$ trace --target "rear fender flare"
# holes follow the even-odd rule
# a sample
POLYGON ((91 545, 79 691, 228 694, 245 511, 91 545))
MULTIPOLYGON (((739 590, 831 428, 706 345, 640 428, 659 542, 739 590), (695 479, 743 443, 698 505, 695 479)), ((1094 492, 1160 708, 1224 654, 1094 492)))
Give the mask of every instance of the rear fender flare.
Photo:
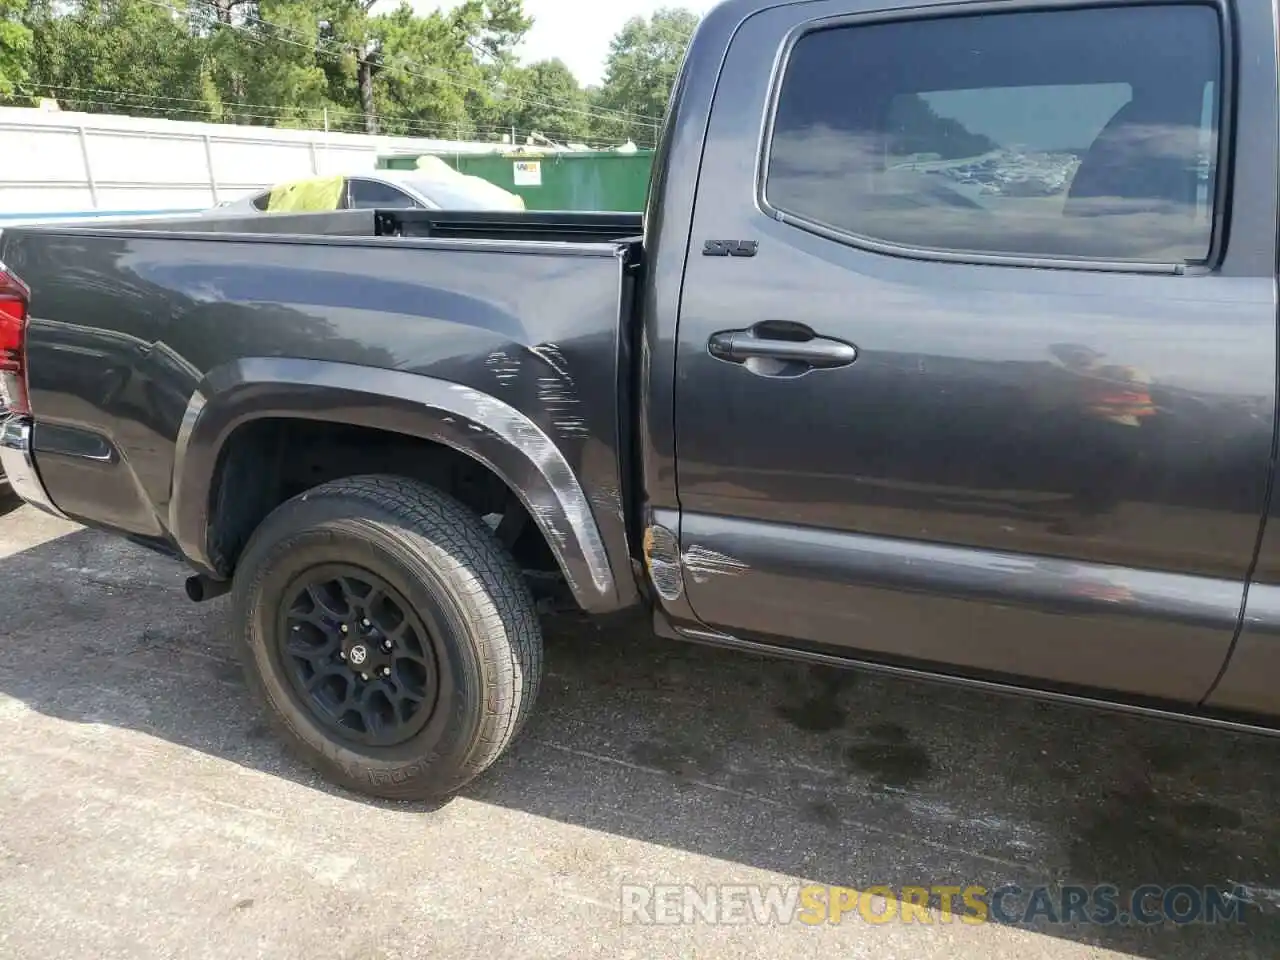
POLYGON ((223 446, 238 427, 263 418, 294 418, 368 426, 444 444, 488 467, 520 499, 546 539, 578 603, 587 611, 602 612, 618 607, 617 586, 590 503, 570 465, 552 439, 524 414, 493 396, 460 384, 410 373, 333 362, 280 358, 244 358, 208 372, 188 402, 177 439, 169 515, 170 531, 180 550, 197 569, 212 576, 224 575, 212 558, 207 537, 213 478, 223 446))

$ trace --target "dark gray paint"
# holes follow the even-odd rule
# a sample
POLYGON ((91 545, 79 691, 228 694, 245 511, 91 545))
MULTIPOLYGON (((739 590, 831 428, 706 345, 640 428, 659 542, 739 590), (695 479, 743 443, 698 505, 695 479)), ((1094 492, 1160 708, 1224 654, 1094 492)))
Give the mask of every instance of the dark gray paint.
MULTIPOLYGON (((728 4, 703 27, 701 43, 728 49, 701 157, 690 250, 709 237, 760 241, 754 259, 687 257, 680 313, 674 408, 682 550, 697 545, 748 563, 747 575, 685 580, 685 601, 710 626, 970 669, 983 669, 1195 703, 1207 693, 1231 646, 1267 495, 1276 399, 1274 34, 1265 8, 1241 9, 1240 130, 1270 130, 1270 139, 1247 138, 1230 173, 1248 198, 1219 268, 1196 276, 968 264, 875 253, 774 219, 758 201, 761 151, 774 81, 788 37, 816 21, 845 18, 870 8, 853 0, 773 5, 728 4), (793 321, 858 348, 855 364, 790 378, 767 376, 714 357, 707 344, 716 333, 765 321, 793 321), (1063 344, 1080 345, 1149 374, 1160 413, 1139 430, 1099 423, 1085 413, 1075 382, 1054 356, 1063 344), (1075 590, 1115 595, 1098 611, 1060 602, 1075 590), (993 582, 992 569, 1017 570, 993 582), (917 549, 945 551, 910 560, 917 549)), ((938 6, 887 2, 881 11, 938 6)))
POLYGON ((625 572, 633 554, 644 564, 660 632, 928 675, 999 676, 1001 683, 1173 703, 1189 713, 1216 683, 1210 706, 1277 715, 1280 555, 1260 529, 1270 495, 1276 404, 1277 78, 1274 13, 1262 5, 1229 4, 1236 32, 1234 153, 1225 186, 1231 224, 1222 262, 1197 274, 1041 269, 908 257, 856 248, 767 216, 756 189, 774 73, 790 36, 818 19, 982 8, 976 3, 729 0, 701 22, 672 96, 644 226, 644 262, 633 299, 628 243, 510 242, 512 223, 450 233, 466 240, 369 237, 370 222, 339 216, 289 221, 313 236, 246 235, 271 225, 185 224, 180 228, 6 230, 3 256, 35 289, 31 386, 38 418, 65 431, 38 456, 54 500, 72 516, 140 536, 181 539, 200 554, 199 487, 217 440, 191 442, 206 415, 211 439, 254 412, 390 422, 407 432, 440 438, 443 411, 409 409, 453 382, 502 401, 551 439, 590 503, 617 592, 590 609, 626 604, 635 594, 625 572), (1029 417, 1023 400, 1062 377, 1050 348, 1080 344, 1149 373, 1160 410, 1157 429, 1109 436, 1052 395, 1029 417), (725 364, 707 352, 712 333, 746 329, 762 319, 801 322, 858 350, 856 363, 781 380, 760 364, 725 364), (756 257, 700 257, 705 240, 759 242, 756 257), (1085 526, 1072 498, 1101 476, 1103 510, 1085 526), (1227 666, 1260 536, 1264 545, 1235 660, 1227 666), (297 360, 352 370, 343 382, 312 383, 297 360), (400 392, 379 387, 388 370, 414 379, 400 392), (262 392, 248 388, 243 361, 253 357, 262 392), (104 461, 81 455, 105 441, 116 454, 104 461))
POLYGON ((1105 688, 1167 700, 1196 702, 1221 664, 1240 611, 1240 586, 1232 581, 1049 558, 691 514, 682 519, 681 542, 685 559, 685 586, 701 618, 739 637, 817 645, 856 656, 943 665, 966 672, 1032 677, 1064 686, 1105 688), (690 574, 689 553, 713 549, 722 559, 696 576, 690 574))
POLYGON ((126 533, 175 541, 199 569, 210 567, 203 524, 212 466, 231 429, 256 417, 292 415, 379 426, 444 442, 510 476, 545 532, 584 608, 600 611, 635 602, 622 504, 620 303, 628 299, 630 244, 568 244, 331 236, 298 243, 282 236, 218 233, 208 221, 181 225, 176 235, 154 230, 91 228, 5 231, 9 265, 33 287, 30 357, 33 408, 61 439, 35 438, 42 472, 52 498, 69 516, 126 533), (579 494, 589 503, 589 516, 578 517, 572 504, 579 494), (80 454, 105 445, 115 452, 105 460, 80 454), (469 413, 473 429, 444 421, 469 413), (528 441, 522 453, 510 433, 515 429, 528 441), (195 444, 178 442, 185 422, 195 444), (84 435, 77 450, 66 439, 77 431, 84 435), (494 445, 506 431, 508 451, 494 445), (554 449, 535 452, 545 437, 554 449))
POLYGON ((1206 699, 1206 705, 1212 709, 1260 714, 1276 714, 1280 679, 1280 585, 1255 583, 1250 586, 1241 633, 1222 676, 1206 699))
POLYGON ((526 416, 494 396, 457 383, 396 371, 382 371, 372 383, 367 369, 347 364, 295 359, 245 358, 210 371, 189 403, 176 444, 175 473, 168 528, 183 553, 204 573, 225 575, 212 558, 206 536, 217 455, 238 428, 261 417, 299 417, 373 427, 441 443, 481 462, 516 492, 553 551, 577 600, 588 611, 608 611, 624 604, 591 505, 574 472, 553 439, 526 416))

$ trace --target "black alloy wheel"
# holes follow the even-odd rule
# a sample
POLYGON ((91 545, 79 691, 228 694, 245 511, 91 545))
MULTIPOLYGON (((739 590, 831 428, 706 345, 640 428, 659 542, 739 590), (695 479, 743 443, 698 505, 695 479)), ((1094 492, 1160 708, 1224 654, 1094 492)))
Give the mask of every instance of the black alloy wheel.
POLYGON ((445 493, 413 479, 384 475, 362 475, 329 482, 300 493, 276 507, 256 528, 236 562, 232 595, 237 649, 249 688, 288 747, 329 781, 364 794, 393 799, 449 798, 494 763, 520 731, 536 697, 542 670, 542 636, 533 598, 517 564, 481 517, 445 493))
POLYGON ((344 564, 329 564, 306 571, 286 588, 277 640, 294 696, 331 732, 352 743, 374 746, 392 746, 409 740, 428 722, 437 700, 438 670, 428 624, 391 585, 370 571, 344 564))

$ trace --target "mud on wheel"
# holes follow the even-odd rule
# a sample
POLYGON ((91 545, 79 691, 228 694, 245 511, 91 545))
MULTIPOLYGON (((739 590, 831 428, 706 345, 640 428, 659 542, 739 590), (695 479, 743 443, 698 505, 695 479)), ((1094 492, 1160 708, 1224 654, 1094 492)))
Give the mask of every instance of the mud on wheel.
POLYGON ((403 478, 369 476, 332 482, 303 494, 277 508, 255 531, 236 569, 234 592, 240 653, 249 685, 288 744, 326 778, 358 791, 391 798, 440 797, 455 792, 496 760, 524 722, 535 696, 541 668, 541 635, 530 594, 513 562, 481 519, 441 492, 403 478))

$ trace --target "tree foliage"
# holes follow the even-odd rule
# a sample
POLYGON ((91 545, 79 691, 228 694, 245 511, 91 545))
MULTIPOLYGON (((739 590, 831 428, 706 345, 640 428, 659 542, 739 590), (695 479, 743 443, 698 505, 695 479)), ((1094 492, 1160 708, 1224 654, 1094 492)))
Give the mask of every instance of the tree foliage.
POLYGON ((585 91, 562 60, 521 64, 517 50, 532 25, 521 0, 466 0, 448 10, 419 14, 407 3, 374 12, 375 0, 0 0, 0 101, 19 105, 53 97, 66 109, 266 125, 313 127, 404 135, 497 139, 514 129, 520 143, 531 136, 555 142, 615 143, 630 137, 639 145, 653 144, 672 81, 697 18, 686 10, 670 9, 628 23, 612 43, 604 85, 585 91))
POLYGON ((20 90, 39 90, 43 78, 56 78, 57 89, 46 92, 69 108, 97 112, 126 112, 139 95, 163 95, 167 113, 182 118, 198 118, 203 112, 201 44, 172 15, 152 4, 114 0, 83 0, 68 12, 61 13, 59 0, 43 0, 29 7, 26 24, 32 35, 28 64, 29 82, 21 84, 20 90))
POLYGON ((605 129, 616 136, 627 136, 638 142, 653 139, 655 118, 663 117, 666 109, 668 96, 688 44, 699 19, 696 15, 683 8, 662 8, 647 21, 637 16, 627 22, 612 42, 607 63, 604 83, 594 100, 602 115, 608 110, 627 118, 607 121, 605 129))
POLYGON ((0 0, 0 96, 11 96, 19 84, 27 81, 32 45, 32 34, 30 29, 23 21, 24 3, 20 0, 0 0))

